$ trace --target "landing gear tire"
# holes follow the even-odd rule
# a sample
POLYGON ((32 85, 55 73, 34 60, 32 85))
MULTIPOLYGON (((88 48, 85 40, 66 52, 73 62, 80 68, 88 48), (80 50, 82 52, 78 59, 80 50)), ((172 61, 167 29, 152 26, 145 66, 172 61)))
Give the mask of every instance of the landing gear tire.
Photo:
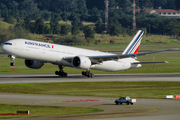
POLYGON ((92 75, 92 73, 89 73, 87 77, 90 78, 92 75))
POLYGON ((67 77, 68 75, 68 74, 64 72, 56 71, 55 74, 62 77, 67 77))
POLYGON ((94 74, 90 73, 88 77, 94 78, 94 74))
POLYGON ((63 76, 66 77, 67 77, 67 73, 64 73, 63 76))
POLYGON ((57 71, 55 71, 55 75, 59 75, 59 72, 57 71))
POLYGON ((10 66, 15 66, 15 64, 16 63, 12 62, 11 61, 10 66))
POLYGON ((59 71, 55 71, 55 74, 62 77, 67 77, 69 75, 63 71, 63 68, 65 67, 59 66, 60 71, 59 69, 59 71))
POLYGON ((85 75, 85 72, 83 71, 82 70, 82 75, 86 76, 85 75))
POLYGON ((94 78, 94 74, 89 71, 84 72, 86 71, 82 71, 82 75, 87 76, 89 78, 94 78))

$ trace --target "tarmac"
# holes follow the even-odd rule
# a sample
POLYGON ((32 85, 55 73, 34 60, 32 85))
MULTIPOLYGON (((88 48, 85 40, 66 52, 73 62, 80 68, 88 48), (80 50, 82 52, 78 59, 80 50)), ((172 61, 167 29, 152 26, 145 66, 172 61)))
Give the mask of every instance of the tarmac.
MULTIPOLYGON (((180 100, 168 99, 137 99, 137 103, 133 105, 125 105, 127 104, 119 105, 115 105, 114 100, 118 98, 104 97, 78 96, 74 96, 52 95, 46 95, 24 94, 0 93, 0 103, 7 104, 33 105, 56 106, 72 106, 83 107, 103 109, 103 112, 95 113, 82 114, 70 115, 55 116, 43 117, 18 118, 4 119, 7 120, 64 120, 120 120, 118 119, 125 120, 171 120, 179 120, 180 116, 179 112, 180 110, 180 100)), ((108 74, 106 75, 96 75, 95 78, 87 78, 83 76, 79 75, 70 75, 66 78, 62 78, 54 75, 0 75, 0 84, 17 83, 34 83, 55 82, 78 82, 82 81, 86 82, 113 81, 157 81, 164 82, 162 81, 171 82, 180 82, 180 74, 122 74, 124 75, 119 74, 115 75, 108 74)))

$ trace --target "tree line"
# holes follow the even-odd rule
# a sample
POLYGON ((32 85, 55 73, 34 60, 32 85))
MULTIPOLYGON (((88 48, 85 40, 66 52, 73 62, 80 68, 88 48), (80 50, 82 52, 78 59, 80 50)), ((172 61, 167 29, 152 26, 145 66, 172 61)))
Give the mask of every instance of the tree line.
MULTIPOLYGON (((5 19, 3 20, 9 23, 15 24, 15 29, 24 29, 32 33, 43 34, 54 34, 67 35, 68 31, 72 33, 72 35, 76 35, 82 31, 84 32, 86 38, 91 37, 93 38, 94 33, 105 34, 104 21, 104 15, 105 17, 104 8, 104 0, 95 0, 97 1, 91 0, 2 0, 0 3, 0 17, 5 19), (82 21, 95 22, 95 27, 87 26, 83 26, 82 21), (59 20, 67 21, 68 20, 72 21, 71 25, 63 25, 65 24, 60 25, 59 20), (50 21, 50 23, 45 23, 45 21, 50 21)), ((165 34, 180 35, 180 19, 162 17, 152 14, 148 14, 143 11, 145 9, 152 8, 172 9, 179 10, 180 8, 180 1, 178 0, 136 0, 136 8, 140 8, 143 9, 140 13, 136 13, 137 23, 137 29, 142 29, 146 30, 149 34, 159 34, 163 35, 165 34)), ((106 33, 111 35, 126 34, 132 34, 132 13, 131 8, 132 10, 132 4, 133 0, 109 0, 109 20, 108 29, 106 33)))

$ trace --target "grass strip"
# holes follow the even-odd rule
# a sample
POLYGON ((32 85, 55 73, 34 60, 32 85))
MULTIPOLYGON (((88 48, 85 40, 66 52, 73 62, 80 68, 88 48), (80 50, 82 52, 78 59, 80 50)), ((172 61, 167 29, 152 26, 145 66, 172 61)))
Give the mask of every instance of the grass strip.
MULTIPOLYGON (((162 53, 152 54, 144 56, 138 57, 138 59, 136 60, 143 61, 167 61, 170 63, 166 64, 155 64, 153 69, 152 64, 144 65, 140 68, 138 68, 131 70, 126 71, 110 72, 105 72, 93 70, 91 70, 92 73, 97 74, 125 74, 144 73, 179 73, 180 71, 180 56, 179 52, 174 52, 172 53, 162 53)), ((58 70, 58 66, 57 65, 53 65, 49 63, 45 63, 45 65, 40 69, 31 69, 26 67, 23 59, 16 59, 15 61, 16 67, 16 71, 14 72, 11 71, 10 64, 11 60, 7 57, 0 57, 0 74, 54 74, 55 71, 58 70)), ((79 74, 83 71, 78 69, 66 67, 63 70, 69 74, 79 74)))
POLYGON ((64 115, 76 114, 89 113, 97 112, 101 112, 103 110, 91 108, 75 107, 68 107, 52 106, 42 106, 26 105, 16 105, 4 104, 0 104, 0 116, 1 120, 3 118, 12 118, 29 117, 46 116, 64 115), (18 110, 25 111, 29 110, 30 112, 30 114, 28 115, 2 115, 8 113, 16 114, 16 110, 17 112, 18 110))
POLYGON ((161 99, 165 98, 166 95, 173 95, 180 94, 180 82, 73 82, 69 83, 38 83, 18 84, 0 84, 0 92, 13 93, 37 94, 60 95, 64 95, 83 96, 91 96, 108 97, 112 97, 129 96, 133 98, 146 98, 161 99))

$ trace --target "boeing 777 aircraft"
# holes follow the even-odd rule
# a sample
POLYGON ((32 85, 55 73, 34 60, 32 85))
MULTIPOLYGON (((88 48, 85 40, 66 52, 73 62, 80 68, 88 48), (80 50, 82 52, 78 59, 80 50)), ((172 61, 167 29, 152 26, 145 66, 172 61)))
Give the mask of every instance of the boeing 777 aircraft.
POLYGON ((44 64, 48 62, 59 66, 59 70, 54 73, 62 77, 67 77, 67 72, 66 74, 63 70, 64 67, 72 67, 87 70, 82 72, 82 75, 89 77, 94 77, 94 73, 93 75, 90 71, 90 69, 105 71, 111 72, 131 69, 134 68, 141 67, 141 64, 160 63, 166 63, 166 61, 156 62, 141 62, 136 60, 138 55, 139 56, 154 53, 168 51, 172 50, 171 49, 158 51, 139 53, 138 52, 142 38, 144 32, 140 29, 135 36, 121 55, 91 50, 73 47, 42 42, 24 39, 14 39, 6 41, 1 47, 4 53, 8 54, 12 61, 10 66, 14 66, 14 62, 15 58, 20 58, 25 59, 25 65, 30 68, 37 69, 41 68, 44 64))

